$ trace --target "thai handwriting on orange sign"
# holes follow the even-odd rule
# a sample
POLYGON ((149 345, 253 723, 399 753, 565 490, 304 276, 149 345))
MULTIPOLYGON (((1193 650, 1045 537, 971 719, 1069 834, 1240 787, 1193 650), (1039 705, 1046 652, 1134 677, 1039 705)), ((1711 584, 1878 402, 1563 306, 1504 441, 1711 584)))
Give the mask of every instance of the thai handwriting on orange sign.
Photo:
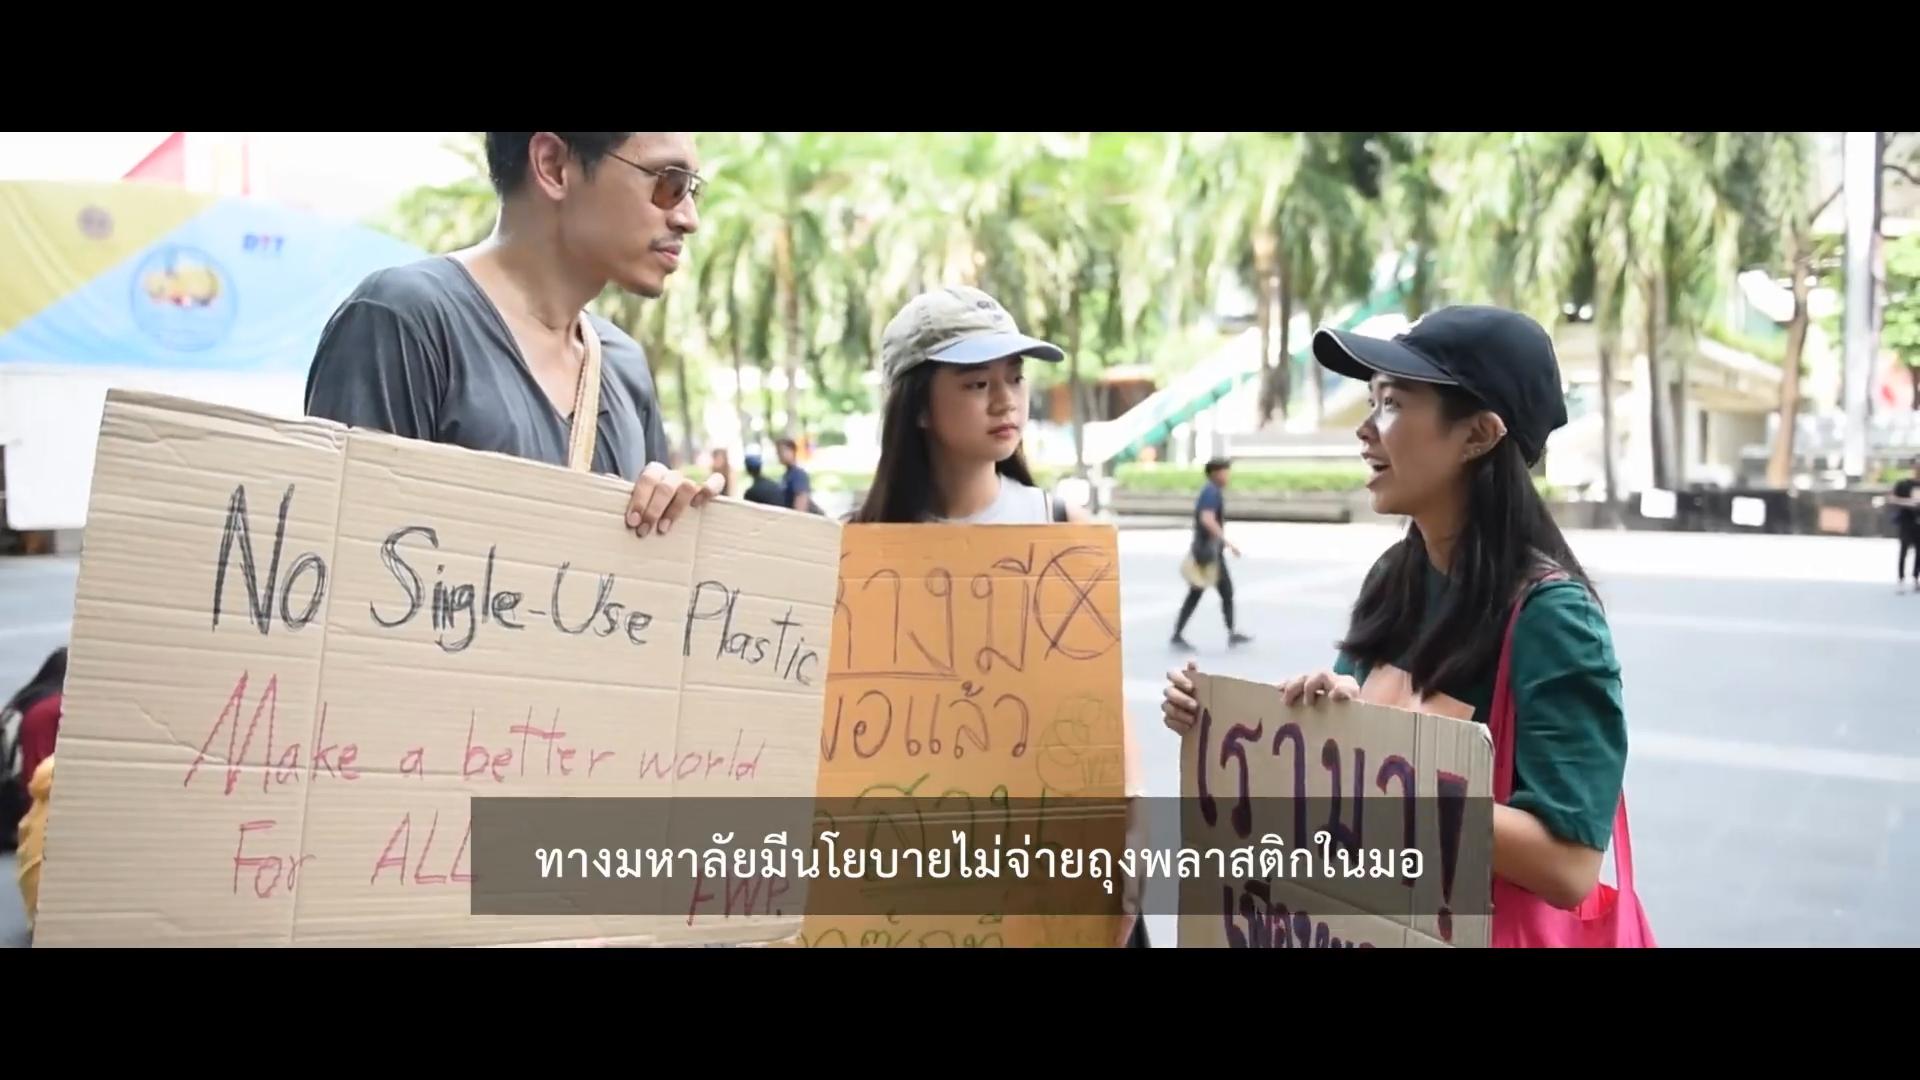
POLYGON ((973 932, 958 934, 948 929, 932 929, 922 930, 900 925, 897 914, 891 912, 886 916, 889 926, 862 931, 857 942, 850 941, 844 928, 830 928, 810 938, 802 934, 799 939, 802 947, 827 948, 1005 948, 1005 943, 1001 932, 1002 918, 996 915, 981 916, 973 932))
POLYGON ((873 571, 850 592, 846 575, 841 576, 835 604, 835 640, 842 645, 837 679, 891 678, 944 680, 990 675, 998 664, 1023 674, 1030 663, 1031 630, 1037 628, 1046 645, 1041 660, 1059 656, 1078 661, 1097 660, 1119 644, 1117 620, 1098 606, 1096 588, 1113 580, 1113 567, 1098 548, 1077 545, 1053 553, 1037 570, 1037 545, 1029 545, 1025 556, 1005 556, 970 578, 967 593, 985 617, 967 623, 981 628, 979 641, 957 642, 958 610, 951 568, 936 565, 917 580, 918 590, 911 590, 899 568, 883 567, 873 571), (1050 607, 1048 600, 1065 589, 1068 602, 1050 607), (1100 559, 1089 569, 1078 564, 1087 558, 1100 559), (973 671, 962 670, 962 656, 971 661, 973 671))
MULTIPOLYGON (((875 783, 866 787, 855 797, 854 807, 857 818, 870 821, 865 838, 855 838, 858 843, 874 843, 883 825, 891 827, 897 839, 908 841, 910 846, 926 850, 937 846, 934 838, 928 834, 927 813, 940 823, 939 828, 948 831, 959 829, 968 834, 979 834, 979 815, 983 808, 975 800, 983 800, 988 814, 998 810, 1000 818, 997 828, 1009 834, 1014 831, 1010 790, 1006 784, 996 785, 988 795, 978 796, 962 788, 950 787, 933 796, 931 792, 923 795, 919 790, 931 777, 931 773, 923 773, 914 780, 900 783, 875 783), (918 827, 918 837, 907 838, 885 808, 898 800, 908 800, 918 827), (966 815, 964 827, 954 824, 954 807, 962 808, 966 815), (926 814, 921 813, 922 801, 928 799, 926 814)), ((822 820, 826 830, 837 830, 838 822, 831 813, 823 813, 822 820)))
MULTIPOLYGON (((1000 744, 1012 759, 1027 753, 1032 714, 1019 694, 1003 693, 988 698, 984 687, 969 681, 954 690, 932 692, 930 705, 925 691, 903 691, 878 688, 862 689, 853 700, 854 719, 849 742, 856 756, 872 759, 888 747, 897 723, 902 727, 901 746, 909 756, 949 754, 958 760, 967 756, 969 744, 975 752, 990 752, 995 744, 994 731, 1000 732, 1000 744), (947 738, 942 738, 941 721, 944 709, 953 710, 947 738), (904 718, 895 705, 895 694, 904 694, 906 701, 904 718), (925 718, 917 735, 915 725, 917 716, 925 718)), ((836 688, 831 722, 821 730, 821 754, 829 762, 839 755, 842 731, 849 712, 848 688, 836 688)))

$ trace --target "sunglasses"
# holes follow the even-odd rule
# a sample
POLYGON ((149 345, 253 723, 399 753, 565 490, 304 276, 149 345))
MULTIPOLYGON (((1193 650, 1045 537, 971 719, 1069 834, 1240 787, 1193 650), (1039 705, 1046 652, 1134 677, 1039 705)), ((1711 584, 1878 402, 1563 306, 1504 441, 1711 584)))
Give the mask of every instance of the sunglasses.
POLYGON ((609 152, 608 157, 656 178, 651 200, 652 204, 663 210, 671 210, 690 197, 697 201, 706 184, 706 180, 690 170, 675 166, 653 169, 609 152))

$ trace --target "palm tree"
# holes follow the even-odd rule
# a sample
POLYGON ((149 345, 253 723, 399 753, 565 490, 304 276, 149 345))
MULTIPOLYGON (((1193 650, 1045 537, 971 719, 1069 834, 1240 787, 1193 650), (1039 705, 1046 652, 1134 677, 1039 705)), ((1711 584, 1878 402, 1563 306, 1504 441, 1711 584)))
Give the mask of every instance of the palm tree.
POLYGON ((1737 214, 1716 188, 1711 148, 1678 132, 1596 132, 1586 135, 1594 167, 1598 169, 1591 195, 1597 256, 1603 269, 1621 271, 1619 280, 1605 273, 1607 283, 1623 282, 1622 323, 1641 325, 1650 383, 1653 484, 1664 489, 1685 483, 1684 459, 1677 437, 1676 416, 1684 415, 1688 374, 1684 349, 1672 378, 1665 369, 1666 349, 1674 332, 1694 333, 1701 326, 1725 282, 1731 279, 1737 248, 1737 214))
POLYGON ((1732 133, 1718 142, 1721 190, 1744 211, 1742 262, 1767 268, 1773 277, 1785 276, 1793 300, 1782 371, 1777 433, 1768 459, 1767 484, 1783 489, 1791 484, 1796 430, 1801 394, 1802 360, 1810 325, 1809 294, 1816 269, 1813 223, 1840 193, 1838 187, 1817 201, 1814 186, 1817 179, 1816 154, 1809 134, 1801 132, 1732 133))

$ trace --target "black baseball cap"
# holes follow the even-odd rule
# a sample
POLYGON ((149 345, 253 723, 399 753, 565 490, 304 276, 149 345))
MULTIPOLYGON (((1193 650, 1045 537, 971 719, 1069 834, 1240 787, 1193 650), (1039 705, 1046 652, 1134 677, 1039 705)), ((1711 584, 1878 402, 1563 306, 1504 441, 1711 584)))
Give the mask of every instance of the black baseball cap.
POLYGON ((1368 382, 1376 373, 1414 381, 1455 386, 1472 393, 1501 418, 1529 466, 1537 464, 1550 434, 1568 422, 1564 392, 1551 336, 1538 322, 1522 314, 1497 307, 1462 305, 1431 311, 1393 339, 1374 338, 1330 328, 1317 330, 1312 342, 1315 359, 1324 367, 1346 377, 1368 382))

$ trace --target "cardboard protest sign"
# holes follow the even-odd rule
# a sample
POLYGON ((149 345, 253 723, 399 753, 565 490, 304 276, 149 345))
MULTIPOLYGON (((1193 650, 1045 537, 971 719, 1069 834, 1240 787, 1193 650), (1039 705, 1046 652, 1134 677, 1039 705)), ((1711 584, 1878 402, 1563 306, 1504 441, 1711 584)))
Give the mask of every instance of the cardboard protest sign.
POLYGON ((1116 943, 1122 890, 1116 866, 1109 885, 1078 860, 1093 846, 1112 854, 1124 842, 1126 755, 1117 541, 1111 526, 853 525, 844 532, 820 754, 819 797, 836 812, 841 845, 949 851, 946 871, 814 880, 802 944, 814 947, 1106 946, 1116 943), (990 864, 994 877, 973 875, 990 864))
POLYGON ((1492 838, 1492 745, 1483 724, 1355 702, 1287 707, 1277 687, 1217 676, 1198 676, 1199 721, 1182 742, 1182 843, 1203 869, 1182 879, 1179 922, 1181 947, 1484 947, 1488 940, 1492 838))
MULTIPOLYGON (((105 410, 83 560, 36 938, 38 945, 534 944, 585 940, 666 944, 775 941, 799 930, 798 914, 731 920, 659 901, 644 915, 475 916, 469 809, 475 797, 785 797, 804 807, 814 795, 839 546, 835 522, 737 503, 715 502, 643 541, 621 527, 629 484, 511 458, 142 394, 113 393, 105 410)), ((635 848, 672 838, 633 836, 635 848)))

